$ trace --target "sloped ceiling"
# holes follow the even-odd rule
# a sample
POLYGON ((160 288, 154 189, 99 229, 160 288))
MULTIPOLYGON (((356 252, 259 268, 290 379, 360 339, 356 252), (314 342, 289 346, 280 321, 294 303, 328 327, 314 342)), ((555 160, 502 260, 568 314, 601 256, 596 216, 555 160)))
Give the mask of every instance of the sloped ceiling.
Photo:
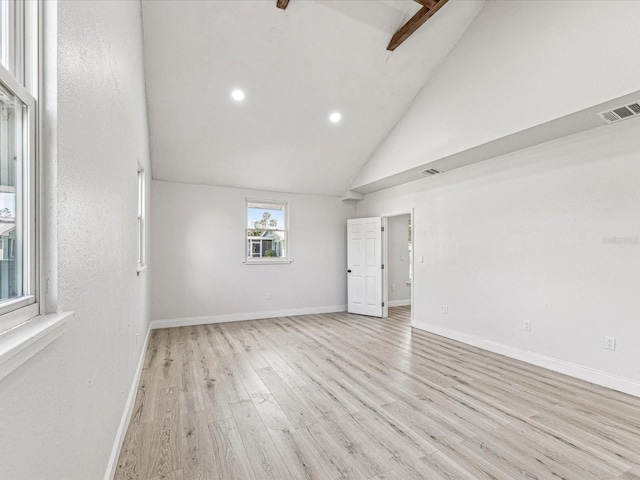
POLYGON ((365 1, 361 0, 291 0, 286 10, 276 9, 275 0, 158 1, 143 0, 145 64, 153 178, 165 181, 341 196, 484 5, 484 0, 452 0, 393 53, 385 49, 391 37, 421 6, 410 0, 365 1), (244 102, 234 102, 229 94, 238 87, 247 94, 244 102), (328 115, 336 110, 343 115, 338 125, 329 122, 328 115))
POLYGON ((604 11, 597 2, 566 0, 533 0, 529 1, 489 1, 439 68, 349 187, 350 192, 364 194, 423 178, 419 171, 431 168, 447 171, 589 129, 609 126, 598 116, 600 112, 638 101, 640 81, 640 30, 636 24, 640 15, 640 2, 609 0, 604 11))

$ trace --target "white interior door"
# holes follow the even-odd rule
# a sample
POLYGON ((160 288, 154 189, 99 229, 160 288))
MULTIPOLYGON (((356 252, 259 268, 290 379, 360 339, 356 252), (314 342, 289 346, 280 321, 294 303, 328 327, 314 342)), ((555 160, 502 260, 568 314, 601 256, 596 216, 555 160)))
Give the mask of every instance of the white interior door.
POLYGON ((382 317, 383 310, 382 301, 382 225, 380 216, 371 218, 351 219, 347 221, 348 248, 347 257, 348 266, 347 270, 348 280, 348 312, 363 315, 382 317))

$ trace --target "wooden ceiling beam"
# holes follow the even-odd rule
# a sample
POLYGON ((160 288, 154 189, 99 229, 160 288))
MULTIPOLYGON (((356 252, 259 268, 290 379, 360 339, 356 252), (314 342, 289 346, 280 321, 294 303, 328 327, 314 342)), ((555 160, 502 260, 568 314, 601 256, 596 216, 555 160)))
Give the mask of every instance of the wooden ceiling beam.
POLYGON ((387 48, 387 50, 393 51, 436 13, 446 4, 448 0, 415 0, 424 6, 395 33, 392 38, 387 48), (435 3, 432 7, 426 6, 426 4, 431 4, 435 3))
POLYGON ((290 0, 277 0, 277 8, 284 10, 287 8, 289 1, 290 0))

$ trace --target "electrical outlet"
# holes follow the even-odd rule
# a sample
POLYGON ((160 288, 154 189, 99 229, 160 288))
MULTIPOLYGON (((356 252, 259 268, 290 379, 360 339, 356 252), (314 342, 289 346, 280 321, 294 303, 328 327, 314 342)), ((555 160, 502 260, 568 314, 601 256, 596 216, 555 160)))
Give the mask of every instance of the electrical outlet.
POLYGON ((611 350, 615 350, 616 346, 616 341, 615 337, 611 337, 607 336, 605 338, 605 348, 611 350))
POLYGON ((531 331, 531 322, 529 320, 525 320, 523 323, 523 329, 526 331, 531 331))
POLYGON ((444 314, 448 314, 448 305, 443 305, 442 308, 442 313, 444 314))
POLYGON ((423 263, 424 261, 424 256, 420 255, 419 258, 419 263, 423 263))
POLYGON ((391 285, 391 291, 395 291, 396 290, 396 286, 395 285, 391 285))
POLYGON ((272 297, 271 293, 267 293, 266 295, 266 299, 269 300, 273 299, 272 298, 272 297))

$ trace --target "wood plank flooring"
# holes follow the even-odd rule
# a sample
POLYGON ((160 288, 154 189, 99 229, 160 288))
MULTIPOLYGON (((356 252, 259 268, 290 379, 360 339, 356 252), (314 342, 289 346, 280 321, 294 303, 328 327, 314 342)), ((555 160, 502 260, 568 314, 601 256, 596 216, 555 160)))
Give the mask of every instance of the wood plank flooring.
POLYGON ((373 479, 377 480, 444 479, 640 479, 640 399, 410 328, 408 306, 390 309, 391 317, 385 320, 346 314, 325 314, 157 330, 152 332, 133 413, 120 456, 115 479, 275 479, 373 479))

